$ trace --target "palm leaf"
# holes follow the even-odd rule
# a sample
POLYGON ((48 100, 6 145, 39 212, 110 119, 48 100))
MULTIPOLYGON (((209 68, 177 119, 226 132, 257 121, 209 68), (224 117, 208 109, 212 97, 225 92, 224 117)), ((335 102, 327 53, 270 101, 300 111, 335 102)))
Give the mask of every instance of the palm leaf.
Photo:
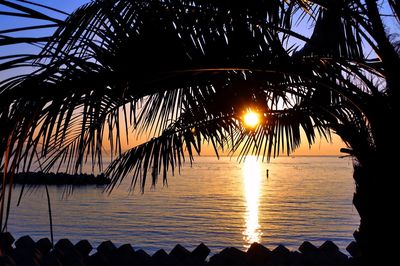
MULTIPOLYGON (((277 1, 262 1, 262 10, 259 1, 238 3, 198 1, 153 1, 149 2, 119 1, 93 1, 79 8, 62 23, 53 19, 59 26, 38 56, 20 55, 5 57, 0 69, 33 65, 38 68, 33 73, 1 82, 2 107, 0 121, 9 126, 2 130, 2 135, 21 139, 26 145, 16 160, 24 163, 24 168, 29 168, 36 152, 40 154, 48 168, 65 163, 70 171, 80 171, 81 166, 90 158, 93 165, 101 166, 104 136, 107 129, 112 154, 120 156, 107 171, 116 176, 113 186, 132 170, 135 184, 141 170, 139 183, 143 190, 148 169, 158 172, 179 167, 184 158, 184 149, 191 157, 195 152, 200 153, 203 140, 209 141, 217 154, 220 147, 229 148, 232 152, 239 151, 240 157, 252 152, 267 158, 284 152, 289 153, 299 145, 301 129, 306 133, 308 143, 312 144, 317 133, 329 138, 328 125, 337 128, 353 121, 346 121, 342 114, 335 111, 337 107, 348 110, 362 105, 365 97, 377 92, 373 79, 378 79, 382 72, 378 65, 366 62, 361 43, 371 41, 368 34, 363 34, 359 27, 369 29, 363 18, 355 22, 350 14, 363 11, 361 6, 331 5, 309 1, 295 1, 288 3, 277 1), (247 106, 254 106, 271 119, 251 133, 240 127, 240 112, 247 106), (137 128, 133 136, 146 133, 155 138, 123 154, 120 140, 124 129, 126 136, 130 126, 137 128), (299 20, 309 20, 316 25, 310 39, 300 33, 292 26, 295 11, 300 13, 299 20), (288 40, 300 40, 307 43, 296 52, 288 40), (336 26, 339 34, 327 34, 336 26)), ((42 41, 31 37, 18 38, 6 37, 1 44, 42 41)), ((17 6, 18 11, 42 19, 47 17, 17 6)), ((12 33, 31 29, 17 28, 2 33, 12 33)), ((5 145, 2 141, 1 152, 5 153, 5 145)))

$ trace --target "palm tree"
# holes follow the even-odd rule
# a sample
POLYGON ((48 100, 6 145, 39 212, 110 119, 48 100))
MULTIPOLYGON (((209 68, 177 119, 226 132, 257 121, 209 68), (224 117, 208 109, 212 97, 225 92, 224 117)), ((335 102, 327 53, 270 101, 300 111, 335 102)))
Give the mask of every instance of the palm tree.
MULTIPOLYGON (((376 245, 388 239, 384 227, 399 232, 394 225, 395 193, 393 184, 396 162, 392 152, 399 150, 396 131, 389 126, 396 122, 398 91, 400 84, 400 58, 391 36, 387 34, 380 6, 374 0, 356 1, 345 0, 335 1, 220 1, 135 1, 97 0, 80 7, 64 21, 52 18, 25 0, 17 4, 4 1, 0 3, 37 19, 51 21, 57 28, 52 36, 38 39, 2 37, 0 45, 30 42, 41 46, 41 53, 26 55, 16 54, 1 58, 0 70, 29 65, 35 67, 32 73, 7 79, 0 83, 0 117, 2 141, 0 145, 1 167, 4 172, 1 199, 4 207, 7 178, 11 184, 13 171, 30 169, 34 160, 40 160, 47 170, 65 163, 70 171, 78 171, 88 158, 101 169, 104 137, 108 138, 112 154, 117 156, 105 170, 113 179, 110 190, 128 175, 132 175, 132 185, 144 189, 150 170, 152 186, 157 183, 159 174, 166 183, 168 172, 180 167, 186 156, 191 162, 195 153, 200 154, 204 142, 211 144, 217 155, 220 148, 246 156, 249 152, 268 159, 285 152, 289 155, 300 143, 300 132, 304 131, 310 146, 318 134, 328 139, 332 131, 340 136, 349 148, 343 150, 354 157, 354 177, 356 188, 353 201, 362 221, 354 236, 361 250, 365 264, 380 257, 385 248, 376 245), (134 126, 136 135, 147 131, 152 137, 147 142, 122 152, 121 137, 129 135, 128 126, 134 126), (242 114, 250 108, 264 115, 261 124, 253 130, 246 129, 241 122, 242 114), (394 212, 384 211, 384 206, 390 207, 394 212)), ((398 24, 399 2, 395 0, 382 1, 391 8, 390 17, 398 24)), ((17 32, 22 29, 10 29, 0 34, 17 32)))

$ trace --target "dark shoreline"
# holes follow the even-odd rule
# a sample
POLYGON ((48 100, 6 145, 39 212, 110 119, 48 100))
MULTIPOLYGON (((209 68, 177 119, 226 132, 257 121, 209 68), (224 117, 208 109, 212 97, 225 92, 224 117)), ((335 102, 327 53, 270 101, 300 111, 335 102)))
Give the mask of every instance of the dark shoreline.
POLYGON ((59 240, 53 247, 51 241, 47 238, 42 238, 36 242, 29 236, 22 236, 17 240, 9 233, 0 233, 0 265, 34 265, 59 266, 63 265, 100 266, 128 265, 143 266, 261 266, 317 266, 321 265, 330 266, 358 266, 359 251, 354 241, 346 249, 351 254, 351 258, 341 252, 338 247, 331 241, 327 241, 318 247, 306 241, 299 247, 299 251, 292 251, 281 245, 272 250, 254 242, 246 252, 232 247, 226 248, 209 258, 210 249, 201 242, 192 252, 178 244, 168 254, 163 248, 151 255, 140 249, 136 251, 129 243, 117 247, 110 241, 104 241, 94 250, 92 246, 88 240, 82 240, 74 244, 66 238, 59 240))
MULTIPOLYGON (((110 184, 111 179, 103 174, 96 175, 92 174, 84 174, 86 173, 78 174, 56 173, 34 172, 21 172, 14 175, 13 184, 45 185, 43 184, 51 185, 105 185, 110 184)), ((4 175, 1 172, 0 175, 4 175)))

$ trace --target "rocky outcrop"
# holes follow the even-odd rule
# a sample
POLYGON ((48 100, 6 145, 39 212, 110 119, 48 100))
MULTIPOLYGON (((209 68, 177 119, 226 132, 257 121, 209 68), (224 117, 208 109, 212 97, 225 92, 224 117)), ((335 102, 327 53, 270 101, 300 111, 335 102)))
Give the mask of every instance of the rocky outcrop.
MULTIPOLYGON (((117 248, 110 240, 101 243, 95 250, 88 240, 82 240, 74 244, 69 239, 60 239, 53 247, 49 239, 45 238, 41 239, 36 242, 29 236, 24 236, 15 241, 11 233, 0 233, 0 266, 28 265, 61 266, 126 266, 130 265, 141 266, 279 266, 357 266, 357 257, 349 257, 341 252, 333 242, 327 241, 318 247, 307 241, 300 246, 298 251, 292 251, 281 245, 272 250, 258 243, 253 243, 246 252, 233 247, 229 247, 210 257, 210 249, 202 243, 191 252, 178 243, 168 254, 163 248, 151 255, 142 250, 136 250, 128 243, 117 248)), ((359 252, 354 241, 348 247, 350 254, 359 252)))

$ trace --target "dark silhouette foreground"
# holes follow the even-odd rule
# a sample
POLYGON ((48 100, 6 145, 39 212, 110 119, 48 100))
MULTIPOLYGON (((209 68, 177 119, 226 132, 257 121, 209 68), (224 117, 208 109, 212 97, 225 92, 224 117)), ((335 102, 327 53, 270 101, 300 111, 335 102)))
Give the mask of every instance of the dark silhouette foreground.
POLYGON ((24 236, 15 241, 11 234, 3 232, 0 236, 0 265, 91 265, 95 266, 108 265, 171 266, 175 265, 184 266, 256 266, 266 265, 270 266, 279 265, 310 265, 317 266, 322 265, 327 266, 358 265, 357 258, 358 251, 354 241, 347 248, 352 257, 343 254, 333 242, 327 241, 318 247, 306 241, 299 247, 299 251, 292 251, 281 245, 272 250, 254 242, 246 252, 232 247, 225 248, 220 252, 209 257, 210 249, 202 243, 191 252, 182 246, 178 244, 168 253, 163 248, 151 255, 140 249, 136 250, 129 244, 124 244, 117 248, 111 241, 104 241, 94 250, 88 240, 81 240, 74 245, 69 239, 60 239, 52 249, 52 244, 48 238, 43 238, 36 242, 29 236, 24 236), (11 245, 14 243, 15 248, 11 245))

